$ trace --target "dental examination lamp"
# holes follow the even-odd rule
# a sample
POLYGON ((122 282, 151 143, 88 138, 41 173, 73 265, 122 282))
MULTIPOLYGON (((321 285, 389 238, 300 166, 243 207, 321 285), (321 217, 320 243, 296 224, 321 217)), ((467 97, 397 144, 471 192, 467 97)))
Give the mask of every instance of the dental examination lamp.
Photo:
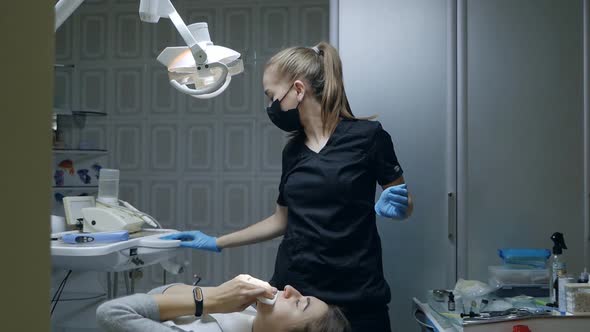
MULTIPOLYGON (((212 44, 207 23, 204 22, 186 25, 172 4, 170 0, 140 0, 139 14, 142 22, 157 23, 160 18, 169 18, 187 45, 179 47, 166 47, 157 58, 160 63, 167 67, 169 76, 170 84, 176 89, 195 98, 206 99, 215 97, 222 93, 230 83, 232 76, 242 73, 244 69, 240 53, 228 48, 212 44)), ((84 0, 60 0, 56 5, 56 30, 75 9, 81 4, 84 0)))

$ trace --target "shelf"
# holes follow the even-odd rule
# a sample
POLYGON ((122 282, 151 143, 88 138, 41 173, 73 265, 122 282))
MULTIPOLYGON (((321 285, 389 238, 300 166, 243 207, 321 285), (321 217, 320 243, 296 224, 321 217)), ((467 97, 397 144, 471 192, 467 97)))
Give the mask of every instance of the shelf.
POLYGON ((54 115, 78 116, 105 116, 108 114, 104 112, 88 111, 76 111, 63 109, 54 107, 53 110, 54 115))
POLYGON ((98 190, 98 186, 52 186, 53 191, 58 190, 98 190))
POLYGON ((54 68, 58 68, 69 69, 75 68, 75 65, 73 64, 59 64, 55 63, 54 66, 54 68))
POLYGON ((54 154, 73 154, 94 155, 100 155, 105 154, 109 151, 101 149, 64 149, 54 148, 53 151, 54 154))

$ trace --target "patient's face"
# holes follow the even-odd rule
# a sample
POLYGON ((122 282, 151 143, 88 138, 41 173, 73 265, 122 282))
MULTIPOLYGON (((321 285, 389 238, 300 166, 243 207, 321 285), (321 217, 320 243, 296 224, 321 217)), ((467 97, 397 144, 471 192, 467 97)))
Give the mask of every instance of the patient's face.
POLYGON ((284 291, 280 291, 274 306, 267 305, 259 302, 257 306, 258 315, 262 317, 267 324, 275 324, 277 332, 287 327, 301 326, 307 322, 321 318, 328 310, 328 305, 319 299, 311 296, 304 296, 291 286, 286 286, 284 291))

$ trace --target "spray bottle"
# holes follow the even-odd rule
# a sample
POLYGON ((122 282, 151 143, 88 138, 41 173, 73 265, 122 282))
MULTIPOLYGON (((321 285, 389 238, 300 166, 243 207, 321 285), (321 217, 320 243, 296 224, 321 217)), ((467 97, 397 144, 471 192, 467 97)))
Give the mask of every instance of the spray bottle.
POLYGON ((558 280, 560 276, 564 276, 566 273, 566 265, 564 261, 558 256, 563 253, 563 249, 568 249, 565 243, 564 237, 562 233, 556 232, 551 236, 551 240, 554 242, 553 251, 552 249, 553 255, 551 259, 551 269, 550 292, 550 303, 557 305, 558 296, 557 294, 558 286, 558 280))

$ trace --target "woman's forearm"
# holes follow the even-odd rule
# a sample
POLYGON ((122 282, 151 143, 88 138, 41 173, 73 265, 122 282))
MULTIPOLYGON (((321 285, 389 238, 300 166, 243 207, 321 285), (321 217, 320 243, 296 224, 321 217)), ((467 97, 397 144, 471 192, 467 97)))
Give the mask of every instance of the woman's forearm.
POLYGON ((271 216, 257 223, 239 231, 222 236, 217 239, 217 246, 220 248, 228 248, 252 244, 272 239, 279 236, 283 235, 286 229, 287 222, 286 209, 285 207, 277 207, 277 211, 271 216))
POLYGON ((195 315, 195 304, 192 292, 192 290, 187 292, 169 293, 152 295, 159 308, 160 316, 160 320, 164 321, 176 318, 182 316, 195 315))
MULTIPOLYGON (((160 320, 164 321, 176 318, 182 316, 187 316, 194 315, 196 310, 195 302, 193 292, 194 286, 181 284, 172 286, 166 290, 164 294, 156 294, 152 295, 159 308, 160 316, 160 320)), ((217 312, 216 306, 217 304, 213 297, 208 296, 213 287, 201 287, 204 299, 203 304, 203 315, 217 312)))

